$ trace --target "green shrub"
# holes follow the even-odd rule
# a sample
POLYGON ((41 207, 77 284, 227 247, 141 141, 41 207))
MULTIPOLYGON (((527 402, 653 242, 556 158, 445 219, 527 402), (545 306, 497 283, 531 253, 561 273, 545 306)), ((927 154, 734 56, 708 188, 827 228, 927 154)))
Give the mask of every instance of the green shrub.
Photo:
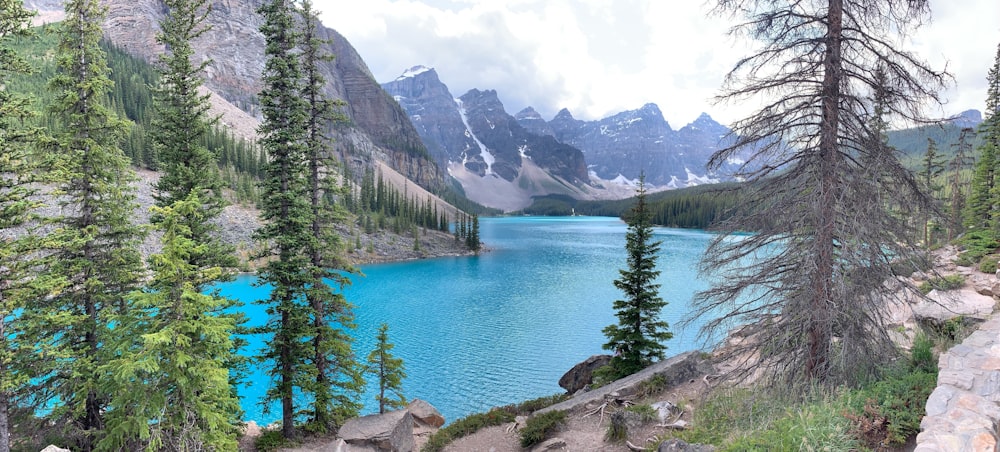
POLYGON ((561 393, 542 397, 521 402, 517 404, 502 407, 500 408, 519 415, 522 414, 530 414, 536 411, 566 400, 572 397, 568 394, 561 393))
POLYGON ((514 422, 515 418, 515 414, 504 409, 494 409, 484 413, 477 413, 461 418, 442 428, 430 436, 426 445, 422 448, 422 452, 435 452, 443 450, 446 445, 459 438, 472 434, 483 428, 514 422))
POLYGON ((667 379, 661 374, 655 374, 650 378, 643 381, 638 385, 638 392, 643 397, 649 397, 662 391, 667 387, 667 379))
POLYGON ((553 410, 532 417, 528 419, 525 426, 520 430, 520 443, 522 447, 527 448, 542 442, 547 438, 548 434, 558 427, 565 420, 566 412, 561 410, 553 410))
POLYGON ((854 423, 852 430, 872 447, 891 444, 903 444, 911 436, 919 431, 926 402, 937 383, 937 373, 917 370, 912 372, 891 374, 884 379, 850 393, 847 398, 849 413, 845 416, 854 423), (880 431, 871 427, 885 425, 882 439, 871 433, 880 431))
POLYGON ((789 409, 768 427, 738 438, 722 449, 724 451, 796 451, 800 450, 813 451, 855 451, 860 449, 859 441, 851 435, 849 421, 841 415, 841 408, 831 401, 825 400, 789 409))
POLYGON ((998 259, 1000 256, 994 254, 990 254, 983 257, 979 262, 978 268, 980 272, 992 274, 997 271, 998 259))
POLYGON ((953 290, 960 288, 965 284, 965 277, 959 273, 942 277, 936 277, 924 282, 919 286, 919 290, 925 295, 935 289, 944 291, 953 290))
POLYGON ((280 448, 288 446, 290 443, 285 439, 280 430, 266 430, 258 437, 256 439, 254 444, 258 452, 274 452, 280 448))
POLYGON ((500 407, 491 410, 485 413, 472 414, 448 424, 430 436, 427 443, 420 451, 425 452, 435 452, 443 450, 446 445, 462 437, 470 435, 483 428, 514 422, 517 415, 528 415, 536 411, 563 401, 571 397, 566 394, 555 394, 500 407))
POLYGON ((955 242, 965 250, 959 256, 955 263, 962 266, 971 266, 979 262, 985 256, 993 252, 1000 247, 1000 243, 991 231, 981 230, 976 231, 971 231, 965 234, 955 242))

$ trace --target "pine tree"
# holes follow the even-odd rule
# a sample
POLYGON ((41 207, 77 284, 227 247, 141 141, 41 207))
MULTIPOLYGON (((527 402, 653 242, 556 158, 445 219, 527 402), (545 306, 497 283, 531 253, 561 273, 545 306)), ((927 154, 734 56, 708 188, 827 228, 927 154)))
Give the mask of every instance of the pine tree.
POLYGON ((1000 196, 997 180, 997 172, 1000 165, 1000 45, 998 45, 998 51, 994 65, 987 74, 987 95, 984 121, 980 124, 978 133, 983 139, 979 149, 979 156, 976 162, 966 214, 966 226, 970 229, 982 229, 995 230, 1000 224, 1000 196))
MULTIPOLYGON (((0 452, 10 452, 11 426, 9 411, 30 394, 31 363, 37 359, 33 352, 34 344, 20 340, 29 318, 19 314, 36 299, 43 298, 49 290, 43 286, 51 282, 38 272, 40 263, 38 256, 45 251, 43 239, 28 228, 39 221, 36 211, 42 204, 32 183, 38 182, 40 173, 30 152, 37 133, 24 127, 24 121, 32 116, 29 106, 30 98, 14 95, 7 89, 0 88, 0 175, 0 236, 6 237, 0 243, 0 452)), ((25 9, 19 0, 0 0, 0 87, 6 86, 11 76, 27 74, 33 70, 24 59, 9 47, 10 40, 30 35, 28 29, 33 13, 25 9)))
POLYGON ((628 228, 626 235, 627 269, 619 269, 620 276, 613 284, 624 293, 624 299, 616 300, 613 305, 619 324, 608 326, 602 330, 609 340, 603 345, 603 349, 615 351, 610 364, 611 374, 606 376, 615 379, 630 375, 663 358, 666 347, 661 343, 673 337, 667 322, 660 320, 660 312, 667 304, 659 295, 659 285, 654 282, 661 272, 656 269, 657 254, 662 242, 653 240, 653 229, 650 221, 643 176, 641 176, 635 205, 627 218, 628 228))
POLYGON ((219 267, 205 268, 194 263, 207 260, 203 254, 213 252, 211 247, 198 241, 188 224, 205 218, 204 204, 193 191, 186 200, 181 200, 168 207, 153 207, 154 213, 161 216, 157 226, 163 233, 161 253, 149 257, 153 278, 145 290, 133 293, 129 312, 116 317, 115 338, 107 345, 114 350, 114 358, 101 368, 101 372, 110 376, 106 392, 112 395, 107 413, 107 434, 97 447, 102 450, 200 450, 237 451, 238 424, 242 419, 239 401, 231 389, 228 364, 235 360, 231 337, 237 331, 234 318, 223 311, 233 303, 219 296, 203 294, 201 288, 218 280, 227 271, 219 267))
POLYGON ((343 101, 330 101, 322 92, 325 82, 320 70, 320 63, 332 61, 332 56, 325 55, 321 46, 327 42, 317 37, 319 20, 309 0, 305 0, 300 11, 303 26, 301 63, 304 77, 303 96, 307 105, 306 138, 306 156, 311 214, 310 237, 307 247, 310 263, 311 280, 306 294, 313 318, 311 371, 315 374, 314 384, 304 388, 313 395, 311 414, 314 430, 325 431, 358 414, 360 407, 358 400, 364 385, 363 373, 352 349, 353 339, 349 331, 355 329, 353 307, 345 298, 343 288, 351 283, 346 274, 359 272, 345 260, 343 255, 345 244, 333 226, 344 221, 345 215, 337 209, 337 205, 324 199, 325 193, 340 193, 331 174, 337 163, 326 156, 331 154, 330 139, 324 132, 334 120, 344 116, 337 111, 344 105, 343 101), (331 280, 335 287, 326 283, 331 280))
POLYGON ((395 345, 388 341, 388 327, 387 323, 382 323, 378 331, 376 348, 368 355, 367 360, 369 364, 369 372, 378 377, 379 394, 375 396, 379 404, 379 414, 385 413, 386 409, 399 408, 405 407, 407 403, 402 393, 402 381, 406 376, 405 370, 402 359, 394 357, 391 352, 395 345))
MULTIPOLYGON (((942 187, 936 182, 936 178, 942 174, 945 168, 943 159, 937 151, 937 143, 931 138, 927 138, 927 149, 922 160, 922 166, 918 174, 924 188, 929 198, 934 199, 934 196, 942 187)), ((925 210, 923 221, 923 235, 922 239, 925 247, 927 248, 931 247, 930 210, 925 210)))
POLYGON ((289 439, 295 437, 295 389, 313 385, 305 362, 313 355, 311 309, 305 298, 305 289, 313 281, 306 246, 310 241, 311 208, 308 201, 305 154, 307 103, 302 97, 302 77, 293 4, 287 0, 271 0, 257 10, 263 17, 261 31, 265 38, 265 65, 263 77, 264 86, 259 96, 262 104, 263 121, 258 131, 262 148, 268 153, 262 190, 261 211, 262 227, 256 232, 256 239, 267 247, 261 257, 268 258, 267 263, 259 273, 261 285, 268 284, 272 289, 269 299, 261 302, 266 304, 269 317, 263 331, 272 336, 269 348, 262 351, 261 360, 272 363, 270 372, 274 382, 265 395, 265 402, 281 401, 282 436, 289 439))
POLYGON ((51 242, 59 244, 58 251, 51 255, 48 264, 52 273, 68 283, 60 292, 26 309, 26 315, 37 315, 44 319, 30 338, 47 351, 49 368, 35 380, 51 390, 58 399, 54 414, 69 416, 82 431, 77 449, 90 451, 103 428, 103 414, 109 394, 104 391, 108 386, 98 367, 106 357, 102 346, 110 337, 109 316, 127 311, 127 295, 137 286, 142 266, 137 247, 141 237, 139 228, 131 224, 131 215, 136 207, 132 184, 135 179, 129 160, 118 146, 125 134, 125 124, 103 104, 111 87, 106 57, 98 45, 104 13, 95 0, 71 0, 65 3, 66 15, 57 52, 57 74, 49 83, 57 94, 50 111, 65 125, 48 155, 59 178, 60 202, 64 216, 55 220, 56 228, 48 235, 51 242))
POLYGON ((963 214, 969 194, 969 182, 964 170, 972 166, 973 155, 970 137, 975 135, 972 128, 963 128, 960 133, 958 141, 952 145, 956 152, 948 164, 949 176, 949 189, 951 193, 948 220, 948 234, 947 241, 951 242, 963 229, 963 214))
MULTIPOLYGON (((203 84, 202 76, 204 68, 212 61, 191 62, 195 54, 191 43, 205 34, 210 28, 203 24, 211 8, 208 0, 165 0, 166 14, 160 23, 161 32, 157 34, 157 41, 165 46, 165 52, 159 56, 160 83, 154 93, 154 105, 156 116, 150 131, 161 171, 154 195, 157 205, 161 207, 171 206, 176 202, 188 199, 193 192, 202 203, 202 222, 189 221, 187 225, 197 243, 211 247, 213 251, 200 255, 207 262, 195 264, 209 267, 236 267, 234 248, 221 243, 213 233, 218 229, 214 222, 226 203, 222 195, 222 182, 219 174, 217 156, 205 146, 216 119, 208 117, 209 95, 197 92, 203 84)), ((158 217, 153 215, 153 222, 158 221, 158 217)))

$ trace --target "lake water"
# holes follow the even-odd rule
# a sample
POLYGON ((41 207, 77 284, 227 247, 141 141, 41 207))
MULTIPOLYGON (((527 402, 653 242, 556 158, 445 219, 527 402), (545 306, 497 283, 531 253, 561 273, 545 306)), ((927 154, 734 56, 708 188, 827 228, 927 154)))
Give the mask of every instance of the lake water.
MULTIPOLYGON (((550 218, 546 217, 481 218, 481 240, 492 250, 475 257, 454 257, 365 266, 345 295, 354 304, 357 321, 355 351, 362 361, 373 347, 377 326, 386 321, 395 355, 403 359, 408 376, 402 384, 406 397, 428 400, 450 421, 468 414, 532 398, 563 392, 556 382, 565 371, 591 355, 604 353, 602 328, 616 322, 611 303, 622 295, 612 284, 625 264, 625 224, 618 219, 597 217, 550 218)), ((677 322, 687 314, 693 293, 706 287, 697 277, 696 265, 711 236, 703 231, 656 228, 656 238, 663 241, 658 264, 661 297, 669 303, 661 314, 675 336, 666 343, 670 355, 702 347, 695 331, 681 331, 677 322)), ((266 415, 259 403, 269 381, 259 370, 250 376, 251 384, 240 390, 247 419, 266 425, 281 417, 277 406, 266 415)), ((252 287, 253 276, 244 276, 222 287, 222 294, 242 300, 252 325, 264 323, 264 308, 250 303, 267 297, 267 288, 252 287)), ((364 396, 365 414, 375 409, 372 385, 364 396)), ((264 344, 260 338, 251 338, 251 354, 264 344)))

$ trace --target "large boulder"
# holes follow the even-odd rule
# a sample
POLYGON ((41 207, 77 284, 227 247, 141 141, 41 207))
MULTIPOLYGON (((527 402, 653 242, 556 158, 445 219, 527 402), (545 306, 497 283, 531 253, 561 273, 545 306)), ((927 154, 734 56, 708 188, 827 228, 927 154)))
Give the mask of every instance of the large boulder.
POLYGON ((445 419, 436 408, 429 403, 420 399, 414 399, 409 404, 406 409, 415 419, 417 421, 423 424, 437 428, 441 427, 445 423, 445 419))
POLYGON ((949 291, 940 291, 934 290, 929 293, 926 298, 917 302, 913 307, 914 316, 919 321, 936 325, 940 325, 947 321, 960 316, 969 319, 984 320, 992 314, 996 301, 992 296, 986 296, 969 289, 962 289, 949 291))
POLYGON ((609 364, 612 358, 612 355, 594 355, 582 362, 577 364, 562 376, 558 382, 559 386, 567 390, 568 393, 572 394, 582 389, 587 385, 591 383, 593 379, 593 372, 599 368, 609 364))
POLYGON ((355 446, 365 448, 374 448, 379 451, 408 452, 415 450, 415 445, 413 433, 414 419, 413 415, 407 410, 400 410, 377 415, 369 415, 348 420, 339 430, 338 435, 350 446, 355 446))

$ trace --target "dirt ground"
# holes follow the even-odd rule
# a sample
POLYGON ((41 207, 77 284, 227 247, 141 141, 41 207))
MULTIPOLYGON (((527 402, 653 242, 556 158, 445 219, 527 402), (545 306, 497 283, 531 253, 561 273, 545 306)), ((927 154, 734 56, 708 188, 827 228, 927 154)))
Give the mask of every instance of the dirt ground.
MULTIPOLYGON (((603 417, 599 412, 588 416, 586 410, 567 413, 567 422, 549 437, 563 439, 567 445, 560 450, 587 452, 626 452, 630 451, 626 444, 609 443, 604 440, 604 436, 610 422, 609 417, 614 408, 608 407, 603 417)), ((481 430, 472 435, 457 440, 445 448, 445 452, 520 452, 526 450, 520 447, 518 432, 507 432, 507 426, 498 426, 481 430)), ((700 379, 665 389, 648 397, 634 400, 636 404, 650 404, 662 401, 669 401, 685 409, 680 419, 690 422, 693 411, 700 403, 707 392, 708 386, 700 379)), ((645 424, 638 428, 629 428, 628 442, 636 446, 645 447, 654 439, 667 433, 667 429, 657 426, 656 420, 645 424)))

